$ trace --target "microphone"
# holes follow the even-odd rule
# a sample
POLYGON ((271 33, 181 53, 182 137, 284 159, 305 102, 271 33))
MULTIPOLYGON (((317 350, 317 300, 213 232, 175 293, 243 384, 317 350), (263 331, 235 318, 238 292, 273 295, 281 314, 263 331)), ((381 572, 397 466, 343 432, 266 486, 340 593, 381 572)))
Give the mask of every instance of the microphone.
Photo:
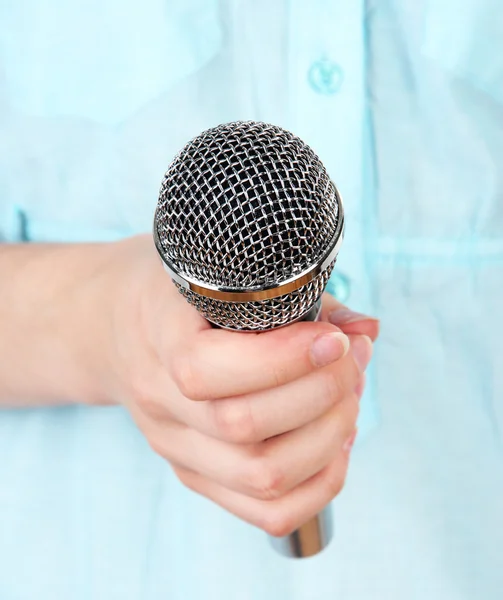
MULTIPOLYGON (((223 124, 205 131, 187 143, 172 161, 162 183, 154 220, 154 240, 163 265, 181 294, 214 326, 236 331, 266 331, 302 320, 317 320, 321 306, 321 296, 333 269, 343 237, 344 219, 341 197, 319 158, 308 145, 288 131, 274 125, 252 121, 223 124)), ((326 508, 290 535, 278 538, 270 536, 273 547, 284 556, 307 557, 318 553, 331 541, 333 529, 330 508, 326 508)))

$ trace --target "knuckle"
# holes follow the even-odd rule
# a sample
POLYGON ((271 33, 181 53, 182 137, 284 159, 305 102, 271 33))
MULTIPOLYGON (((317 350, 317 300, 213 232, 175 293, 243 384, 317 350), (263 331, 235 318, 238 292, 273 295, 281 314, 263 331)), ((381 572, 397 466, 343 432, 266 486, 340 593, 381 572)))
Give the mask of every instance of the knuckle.
POLYGON ((168 458, 169 453, 165 441, 162 436, 151 436, 147 438, 147 440, 150 447, 154 453, 164 458, 168 458))
POLYGON ((207 394, 200 375, 198 374, 194 364, 194 360, 192 356, 189 352, 181 352, 172 359, 171 375, 176 385, 183 396, 192 400, 204 400, 208 399, 207 394))
POLYGON ((160 406, 158 401, 154 399, 152 395, 144 392, 136 392, 135 397, 135 402, 139 409, 144 413, 148 415, 155 416, 160 416, 163 412, 162 407, 160 406))
POLYGON ((130 376, 130 392, 132 400, 136 405, 144 414, 152 416, 160 416, 164 414, 166 410, 156 396, 149 379, 143 370, 134 371, 130 376))
POLYGON ((327 483, 328 491, 330 498, 334 498, 340 494, 344 487, 346 476, 346 468, 339 467, 332 472, 327 479, 327 483))
POLYGON ((220 438, 231 443, 250 443, 256 439, 256 428, 252 412, 248 401, 244 399, 235 400, 229 399, 217 400, 212 404, 215 424, 216 429, 220 438))
POLYGON ((191 472, 185 469, 178 468, 173 466, 173 471, 180 482, 187 488, 193 491, 197 491, 196 479, 191 472))
POLYGON ((281 469, 276 465, 267 457, 258 456, 251 459, 247 468, 245 477, 247 486, 249 487, 255 497, 261 500, 273 500, 278 498, 282 495, 283 491, 285 476, 281 469))
POLYGON ((258 526, 268 534, 274 537, 282 537, 290 534, 295 529, 296 525, 291 517, 283 511, 279 511, 275 508, 272 510, 266 511, 263 515, 258 526))

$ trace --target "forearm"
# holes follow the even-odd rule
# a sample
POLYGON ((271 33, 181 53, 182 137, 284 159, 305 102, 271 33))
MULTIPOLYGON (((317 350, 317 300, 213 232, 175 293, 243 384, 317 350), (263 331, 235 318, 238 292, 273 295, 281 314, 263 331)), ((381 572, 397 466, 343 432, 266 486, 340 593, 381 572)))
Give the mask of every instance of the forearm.
POLYGON ((93 345, 99 343, 99 324, 92 312, 96 302, 97 280, 109 255, 104 244, 53 245, 49 244, 26 244, 22 245, 0 245, 0 407, 27 406, 81 402, 97 402, 98 395, 93 378, 95 369, 92 358, 93 345))

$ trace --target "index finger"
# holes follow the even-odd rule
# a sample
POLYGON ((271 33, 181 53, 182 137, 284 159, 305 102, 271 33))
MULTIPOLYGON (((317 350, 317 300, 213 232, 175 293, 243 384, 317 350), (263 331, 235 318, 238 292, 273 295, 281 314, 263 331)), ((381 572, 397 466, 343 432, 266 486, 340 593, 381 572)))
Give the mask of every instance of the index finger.
POLYGON ((333 325, 321 322, 299 322, 277 330, 258 333, 243 333, 217 329, 205 329, 194 334, 175 356, 170 357, 168 366, 171 375, 183 395, 194 400, 205 400, 229 397, 263 390, 286 384, 343 357, 349 349, 349 338, 333 325))

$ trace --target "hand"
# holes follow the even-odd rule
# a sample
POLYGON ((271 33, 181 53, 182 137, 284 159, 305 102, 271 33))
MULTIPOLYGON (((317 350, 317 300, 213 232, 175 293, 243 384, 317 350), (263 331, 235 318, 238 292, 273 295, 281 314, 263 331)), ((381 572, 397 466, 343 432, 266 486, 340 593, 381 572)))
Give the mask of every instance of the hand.
POLYGON ((113 317, 108 338, 115 340, 107 363, 113 365, 109 389, 124 402, 155 452, 167 459, 183 484, 214 501, 234 514, 274 535, 286 535, 321 510, 342 488, 348 464, 349 449, 354 438, 359 396, 363 386, 363 374, 371 355, 371 340, 363 334, 376 338, 378 325, 375 320, 349 313, 327 294, 323 301, 322 322, 295 324, 275 331, 259 333, 242 333, 213 329, 179 294, 164 271, 148 237, 138 237, 118 243, 115 292, 108 296, 113 317), (330 319, 339 323, 339 328, 330 323, 330 319), (346 338, 341 329, 352 335, 346 338))
POLYGON ((327 294, 323 300, 322 322, 301 322, 270 332, 242 333, 213 329, 178 292, 163 269, 150 236, 141 236, 87 250, 72 249, 71 266, 85 265, 86 275, 75 276, 76 285, 60 285, 50 298, 61 297, 63 327, 50 327, 65 338, 57 344, 64 349, 69 373, 79 365, 86 396, 95 404, 117 402, 124 403, 155 452, 167 459, 183 484, 272 535, 286 535, 318 512, 342 489, 348 464, 349 449, 354 438, 359 396, 363 388, 363 374, 371 355, 371 340, 377 336, 378 321, 350 313, 327 294))

